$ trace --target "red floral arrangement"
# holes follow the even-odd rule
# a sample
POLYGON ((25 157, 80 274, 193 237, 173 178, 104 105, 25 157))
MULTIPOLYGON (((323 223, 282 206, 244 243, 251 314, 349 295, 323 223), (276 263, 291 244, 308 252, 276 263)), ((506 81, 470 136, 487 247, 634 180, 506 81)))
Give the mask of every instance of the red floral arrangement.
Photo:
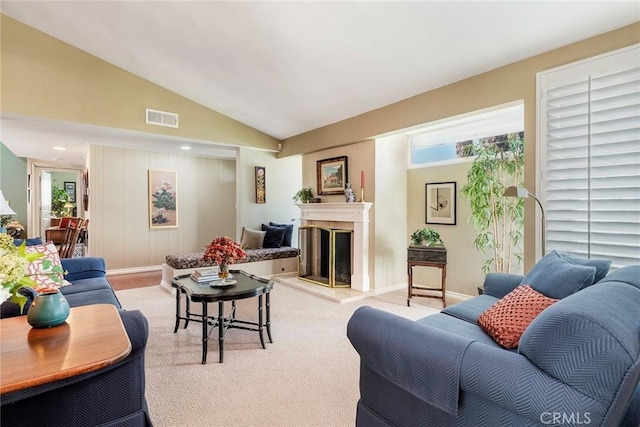
POLYGON ((215 238, 207 248, 203 256, 203 259, 208 260, 215 260, 220 266, 222 263, 231 264, 236 263, 247 254, 242 249, 239 243, 232 240, 229 237, 225 236, 215 238))

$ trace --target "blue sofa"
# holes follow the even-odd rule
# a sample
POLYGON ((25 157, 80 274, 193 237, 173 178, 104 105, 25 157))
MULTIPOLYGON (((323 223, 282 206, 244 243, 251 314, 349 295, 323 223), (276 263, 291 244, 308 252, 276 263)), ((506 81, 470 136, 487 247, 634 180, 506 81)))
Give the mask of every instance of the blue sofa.
POLYGON ((414 321, 368 307, 359 308, 348 322, 347 335, 360 356, 360 398, 357 405, 357 426, 531 426, 546 425, 640 426, 640 266, 630 266, 615 271, 595 283, 561 299, 538 315, 525 330, 516 349, 508 350, 501 347, 476 324, 478 316, 521 283, 524 276, 489 273, 484 282, 484 294, 447 308, 439 313, 414 321))
MULTIPOLYGON (((72 285, 60 289, 72 307, 94 304, 112 304, 119 308, 119 313, 132 345, 132 351, 124 360, 99 370, 39 386, 1 395, 0 424, 8 426, 152 426, 145 396, 145 350, 148 337, 148 322, 140 311, 124 311, 107 279, 104 259, 95 257, 61 259, 62 267, 69 273, 65 277, 72 285)), ((2 306, 2 316, 19 315, 19 310, 16 305, 5 302, 2 306)), ((28 296, 34 297, 33 289, 23 289, 28 296)), ((30 300, 25 307, 25 314, 28 309, 30 300)))

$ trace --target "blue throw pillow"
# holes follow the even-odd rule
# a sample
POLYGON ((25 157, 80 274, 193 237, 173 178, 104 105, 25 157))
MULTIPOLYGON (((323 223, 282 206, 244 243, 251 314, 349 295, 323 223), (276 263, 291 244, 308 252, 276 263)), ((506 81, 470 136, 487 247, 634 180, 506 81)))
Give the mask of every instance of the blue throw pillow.
POLYGON ((567 253, 562 252, 558 252, 559 256, 575 264, 585 265, 592 266, 596 268, 594 283, 597 283, 605 277, 608 273, 612 262, 611 260, 597 259, 589 259, 581 258, 577 256, 567 253))
POLYGON ((284 238, 282 242, 282 246, 289 247, 290 247, 292 242, 293 224, 279 224, 272 222, 270 222, 269 226, 283 228, 286 230, 285 233, 284 238))
POLYGON ((263 243, 263 248, 281 248, 282 244, 286 231, 286 229, 281 227, 267 226, 269 225, 262 224, 262 231, 266 231, 263 243))
POLYGON ((560 256, 556 251, 552 251, 539 260, 521 282, 522 285, 529 284, 532 288, 546 296, 557 299, 562 299, 586 287, 591 286, 594 282, 596 267, 577 264, 560 256))

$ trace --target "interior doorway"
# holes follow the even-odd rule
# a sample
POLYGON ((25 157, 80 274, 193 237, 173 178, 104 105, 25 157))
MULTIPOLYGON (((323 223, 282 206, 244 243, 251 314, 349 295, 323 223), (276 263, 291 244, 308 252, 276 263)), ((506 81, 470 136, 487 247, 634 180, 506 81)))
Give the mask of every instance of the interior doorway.
POLYGON ((81 168, 74 166, 38 164, 31 162, 29 166, 27 207, 28 215, 28 227, 30 237, 40 236, 45 241, 47 228, 51 227, 52 219, 58 216, 76 213, 78 217, 84 211, 82 206, 81 183, 81 168), (54 186, 67 192, 66 203, 67 207, 64 212, 56 211, 51 202, 54 186))

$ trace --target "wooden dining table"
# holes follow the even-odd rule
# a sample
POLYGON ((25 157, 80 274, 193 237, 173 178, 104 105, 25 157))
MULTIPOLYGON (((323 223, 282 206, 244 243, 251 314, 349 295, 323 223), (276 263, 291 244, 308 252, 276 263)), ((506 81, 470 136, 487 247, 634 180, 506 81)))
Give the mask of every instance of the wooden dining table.
POLYGON ((108 304, 97 304, 71 308, 69 317, 62 325, 41 329, 32 328, 27 322, 27 315, 0 319, 0 394, 7 393, 51 382, 96 370, 117 362, 127 357, 131 351, 131 344, 116 307, 108 304))

